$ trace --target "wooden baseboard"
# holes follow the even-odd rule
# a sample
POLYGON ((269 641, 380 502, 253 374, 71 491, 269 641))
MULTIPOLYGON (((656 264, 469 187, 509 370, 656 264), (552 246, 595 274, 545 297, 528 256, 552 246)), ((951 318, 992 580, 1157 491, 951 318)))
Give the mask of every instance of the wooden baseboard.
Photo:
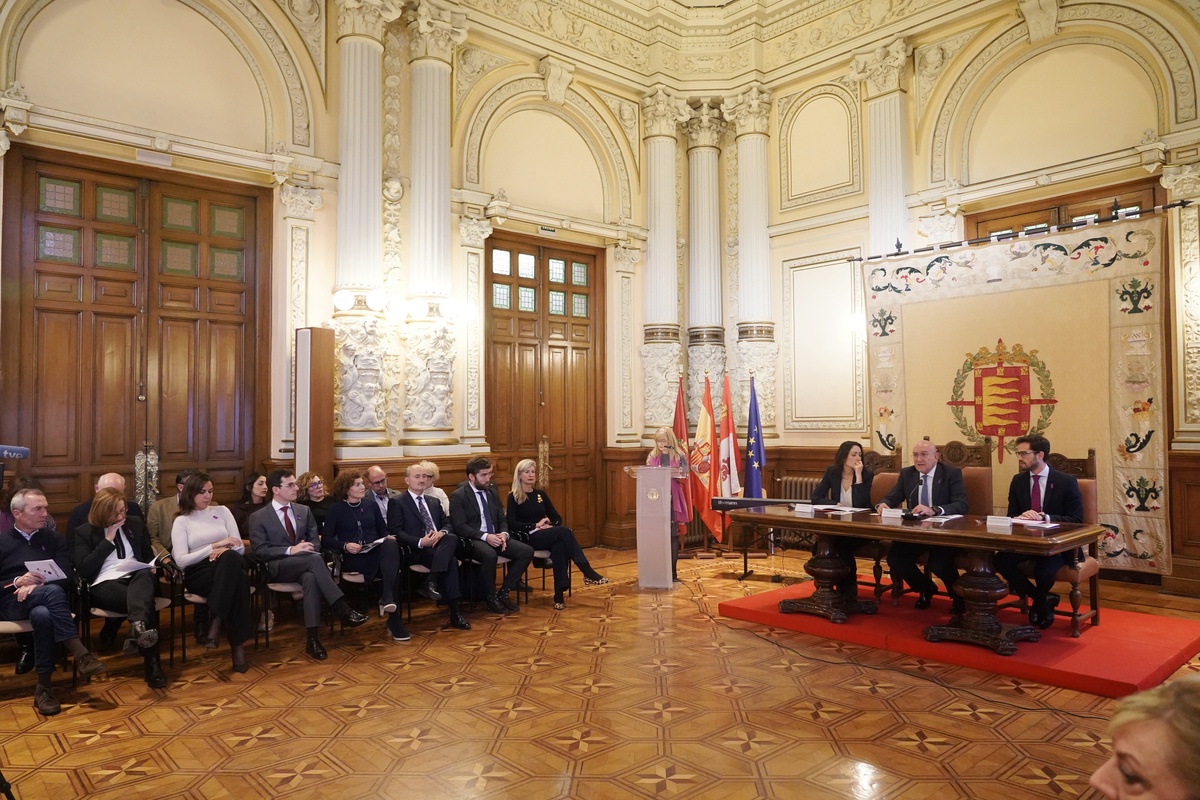
POLYGON ((1195 558, 1183 557, 1177 555, 1172 558, 1172 574, 1162 576, 1162 592, 1196 597, 1200 597, 1200 559, 1195 558))

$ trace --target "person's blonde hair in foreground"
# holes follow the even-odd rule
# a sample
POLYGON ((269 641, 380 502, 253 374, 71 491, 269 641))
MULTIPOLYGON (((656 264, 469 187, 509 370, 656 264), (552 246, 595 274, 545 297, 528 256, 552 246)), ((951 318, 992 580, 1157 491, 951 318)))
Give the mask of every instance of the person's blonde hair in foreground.
POLYGON ((1123 699, 1119 704, 1110 725, 1113 748, 1112 756, 1091 776, 1090 784, 1107 800, 1120 800, 1135 797, 1145 800, 1200 800, 1200 676, 1174 680, 1158 687, 1123 699))

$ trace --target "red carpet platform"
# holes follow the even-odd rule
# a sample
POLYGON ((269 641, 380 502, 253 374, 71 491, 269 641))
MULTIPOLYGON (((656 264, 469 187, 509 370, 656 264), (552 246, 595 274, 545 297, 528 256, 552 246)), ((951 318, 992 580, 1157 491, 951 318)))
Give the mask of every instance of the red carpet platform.
MULTIPOLYGON (((1019 642, 1016 655, 1002 657, 983 647, 955 642, 928 643, 923 636, 924 627, 949 618, 949 600, 938 596, 928 611, 913 610, 913 596, 905 596, 896 607, 885 597, 877 615, 853 615, 848 622, 838 625, 816 615, 778 613, 779 600, 807 596, 815 589, 811 581, 718 604, 722 616, 1000 674, 1115 698, 1158 685, 1200 651, 1200 622, 1102 608, 1100 626, 1083 625, 1081 638, 1071 638, 1069 622, 1060 617, 1038 642, 1019 642)), ((1022 619, 1014 608, 1000 611, 1001 622, 1018 623, 1022 619)))

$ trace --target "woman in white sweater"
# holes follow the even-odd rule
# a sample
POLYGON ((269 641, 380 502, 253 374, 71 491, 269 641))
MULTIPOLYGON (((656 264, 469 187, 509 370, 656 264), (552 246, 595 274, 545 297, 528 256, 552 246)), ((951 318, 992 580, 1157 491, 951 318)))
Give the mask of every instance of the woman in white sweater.
POLYGON ((186 479, 179 503, 179 510, 172 527, 172 554, 175 561, 184 571, 184 584, 189 592, 206 597, 210 615, 210 621, 206 646, 212 648, 217 646, 222 623, 230 645, 234 671, 246 672, 248 668, 244 644, 254 631, 251 609, 250 584, 243 555, 244 547, 235 520, 227 507, 212 505, 213 483, 206 473, 198 473, 186 479))

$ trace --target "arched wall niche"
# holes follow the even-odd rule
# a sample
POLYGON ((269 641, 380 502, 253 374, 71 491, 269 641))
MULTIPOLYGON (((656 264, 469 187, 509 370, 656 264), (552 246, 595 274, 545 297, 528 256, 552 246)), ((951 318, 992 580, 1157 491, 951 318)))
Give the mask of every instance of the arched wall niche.
POLYGON ((309 85, 320 78, 302 42, 297 56, 295 29, 247 0, 174 0, 152 4, 129 4, 113 0, 21 0, 0 11, 0 52, 4 52, 2 85, 21 79, 33 104, 92 127, 91 137, 105 139, 105 128, 149 131, 228 148, 271 154, 280 144, 290 152, 313 154, 314 111, 309 85), (62 52, 72 52, 72 59, 61 59, 62 52))
POLYGON ((780 184, 780 209, 788 209, 862 192, 862 164, 860 106, 858 100, 846 87, 836 84, 823 84, 802 92, 782 96, 778 102, 779 129, 778 146, 780 184), (822 141, 811 143, 806 152, 804 143, 796 140, 806 135, 823 137, 822 141), (824 163, 817 166, 812 158, 812 152, 820 152, 824 163), (805 168, 816 166, 816 171, 807 178, 803 175, 805 168))
POLYGON ((1197 123, 1196 83, 1200 73, 1190 48, 1174 35, 1171 28, 1142 10, 1088 3, 1060 8, 1058 36, 1031 47, 1024 21, 998 33, 978 49, 953 78, 945 82, 928 135, 929 183, 936 186, 950 180, 965 183, 973 178, 961 174, 968 156, 965 145, 970 139, 970 127, 991 91, 1024 62, 1050 49, 1083 44, 1112 48, 1141 67, 1159 102, 1158 135, 1193 126, 1197 123))
MULTIPOLYGON (((486 170, 483 162, 488 152, 490 139, 508 118, 523 111, 533 110, 552 115, 574 131, 590 153, 602 186, 603 198, 601 223, 617 223, 633 219, 631 174, 632 166, 617 137, 625 134, 613 130, 604 114, 579 91, 573 88, 566 89, 565 102, 561 106, 545 101, 545 81, 539 77, 518 77, 496 84, 475 106, 462 130, 460 143, 462 179, 464 187, 482 190, 486 170)), ((517 205, 525 205, 521 198, 510 194, 509 200, 517 205)))

